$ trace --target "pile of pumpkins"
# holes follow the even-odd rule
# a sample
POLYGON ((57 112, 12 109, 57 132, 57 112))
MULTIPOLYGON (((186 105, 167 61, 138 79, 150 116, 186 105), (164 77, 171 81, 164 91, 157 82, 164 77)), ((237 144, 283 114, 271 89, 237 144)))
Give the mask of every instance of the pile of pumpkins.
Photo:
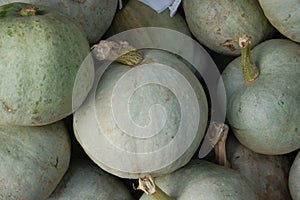
MULTIPOLYGON (((33 200, 122 199, 126 200, 143 199, 201 199, 210 200, 233 199, 269 199, 300 200, 300 4, 298 0, 283 1, 277 0, 226 0, 220 1, 198 0, 186 0, 182 2, 175 16, 170 18, 168 9, 159 14, 138 0, 123 0, 123 7, 118 9, 119 0, 1 0, 0 6, 0 199, 11 200, 33 200), (99 81, 95 67, 96 60, 90 50, 95 44, 121 32, 141 27, 160 27, 177 31, 195 40, 204 47, 203 55, 207 60, 216 64, 221 74, 220 80, 224 83, 226 98, 218 101, 226 101, 226 122, 229 126, 229 134, 226 144, 226 152, 230 166, 223 166, 216 162, 214 152, 201 159, 196 155, 207 130, 211 112, 209 96, 201 78, 187 61, 169 52, 155 49, 142 49, 143 61, 130 66, 112 60, 99 81), (129 133, 125 132, 127 120, 117 124, 112 104, 129 106, 131 118, 144 128, 153 122, 156 127, 165 126, 156 134, 141 128, 129 133), (155 178, 154 193, 142 192, 131 186, 149 174, 155 178), (130 97, 132 88, 126 90, 124 77, 130 79, 133 85, 139 81, 158 81, 162 84, 134 85, 138 90, 130 97), (183 115, 181 101, 194 103, 188 115, 183 115), (164 80, 172 81, 172 87, 180 89, 182 93, 175 93, 163 85, 164 80), (182 145, 170 146, 175 138, 182 139, 182 145), (157 150, 168 146, 172 147, 160 154, 157 150), (125 101, 117 100, 127 95, 132 99, 125 101), (94 91, 94 101, 90 101, 90 91, 94 91), (163 69, 158 76, 153 71, 163 69), (178 100, 179 94, 187 98, 178 100), (156 110, 160 116, 151 115, 156 110), (138 136, 145 130, 145 137, 138 136), (130 72, 139 75, 129 77, 130 72), (188 125, 181 121, 184 117, 188 125), (116 84, 123 80, 125 84, 116 84), (199 128, 192 131, 194 125, 199 128), (160 192, 165 195, 154 195, 160 192)), ((127 54, 129 60, 137 54, 127 54)))

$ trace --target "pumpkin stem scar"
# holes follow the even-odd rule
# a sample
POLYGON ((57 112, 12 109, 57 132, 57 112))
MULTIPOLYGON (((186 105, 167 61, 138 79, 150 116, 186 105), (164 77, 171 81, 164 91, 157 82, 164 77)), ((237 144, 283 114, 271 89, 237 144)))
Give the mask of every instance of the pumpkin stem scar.
POLYGON ((28 16, 35 16, 37 12, 39 9, 40 8, 34 7, 27 7, 20 10, 20 15, 25 17, 28 16))
POLYGON ((143 54, 139 51, 130 45, 129 44, 128 42, 124 41, 114 42, 116 41, 110 41, 102 40, 98 43, 100 44, 93 45, 91 49, 92 49, 95 56, 98 60, 107 60, 116 61, 122 64, 127 65, 132 67, 137 65, 141 63, 143 60, 143 54))
POLYGON ((5 101, 1 100, 0 100, 6 111, 10 113, 14 113, 16 111, 10 107, 5 101))
POLYGON ((175 200, 175 198, 171 197, 162 190, 155 184, 154 179, 152 176, 146 176, 142 178, 139 178, 139 184, 137 188, 134 187, 134 189, 141 190, 151 197, 152 199, 157 200, 175 200))
POLYGON ((231 165, 227 159, 226 152, 226 142, 229 128, 228 125, 224 124, 223 125, 222 132, 220 136, 219 140, 214 147, 215 155, 216 162, 220 165, 222 165, 226 167, 230 168, 231 165))

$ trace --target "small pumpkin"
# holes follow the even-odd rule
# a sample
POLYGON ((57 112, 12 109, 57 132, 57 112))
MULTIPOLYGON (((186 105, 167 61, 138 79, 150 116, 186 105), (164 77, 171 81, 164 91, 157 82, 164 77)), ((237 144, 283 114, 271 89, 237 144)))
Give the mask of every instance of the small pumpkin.
POLYGON ((257 153, 272 155, 286 154, 300 148, 300 92, 300 45, 287 39, 271 39, 260 44, 251 51, 249 46, 251 42, 250 37, 245 35, 239 38, 239 42, 242 48, 242 56, 235 59, 225 69, 222 74, 227 97, 227 118, 234 134, 241 143, 253 151, 257 153))
POLYGON ((236 138, 232 134, 227 141, 227 157, 231 165, 232 169, 236 170, 248 179, 257 192, 260 199, 265 200, 287 200, 291 199, 288 187, 288 175, 291 164, 290 158, 285 155, 278 155, 274 156, 270 155, 264 155, 255 153, 238 142, 236 138))
POLYGON ((246 33, 252 36, 252 45, 254 46, 272 36, 275 30, 264 15, 257 0, 224 0, 220 1, 202 0, 191 0, 187 1, 183 1, 183 7, 187 23, 192 33, 197 39, 202 44, 216 52, 227 55, 240 55, 241 52, 237 45, 233 44, 229 45, 223 45, 223 42, 233 37, 233 35, 238 35, 246 33))
POLYGON ((102 170, 96 165, 89 160, 79 159, 72 159, 69 168, 67 172, 55 190, 47 200, 103 200, 107 199, 116 200, 133 200, 133 198, 123 183, 117 178, 107 173, 102 170))
MULTIPOLYGON (((156 178, 156 185, 162 190, 170 197, 177 200, 195 199, 200 200, 224 200, 222 199, 238 200, 242 199, 249 200, 257 200, 258 198, 248 181, 245 177, 241 175, 237 172, 233 170, 207 161, 201 160, 193 160, 184 167, 170 174, 164 175, 156 178)), ((152 199, 145 194, 143 194, 140 200, 147 200, 152 199)), ((164 200, 168 198, 161 198, 161 200, 164 200)))
POLYGON ((259 0, 260 5, 264 13, 264 14, 273 26, 281 33, 285 36, 294 41, 299 42, 300 42, 300 2, 297 0, 282 1, 278 0, 259 0))
POLYGON ((291 169, 290 167, 289 178, 289 187, 290 193, 292 197, 293 200, 297 200, 300 199, 300 181, 299 183, 300 177, 300 151, 298 151, 298 152, 295 159, 294 160, 291 169))
POLYGON ((95 96, 91 96, 74 114, 74 131, 77 139, 91 159, 102 168, 112 174, 125 178, 137 178, 150 173, 155 176, 171 172, 186 164, 192 157, 197 149, 205 132, 208 119, 208 106, 205 93, 197 78, 181 60, 172 54, 161 50, 150 49, 142 51, 143 61, 132 68, 123 64, 113 63, 108 67, 96 85, 95 96))
POLYGON ((0 124, 22 125, 27 126, 48 124, 62 119, 71 114, 73 110, 79 106, 85 98, 93 83, 94 69, 91 57, 87 56, 90 52, 89 44, 80 26, 67 15, 46 7, 23 3, 12 3, 0 6, 0 72, 1 76, 0 87, 0 124), (74 102, 73 100, 74 94, 76 97, 74 102))
POLYGON ((148 6, 143 3, 136 0, 129 0, 120 11, 117 12, 110 27, 107 32, 106 36, 110 36, 130 29, 146 27, 161 27, 170 29, 175 30, 188 35, 191 35, 190 31, 183 16, 179 12, 175 14, 172 18, 169 15, 169 11, 167 10, 159 14, 152 9, 148 6))
MULTIPOLYGON (((75 21, 81 25, 90 44, 92 44, 98 41, 108 29, 113 19, 117 9, 118 0, 61 0, 50 0, 52 1, 44 0, 1 0, 0 6, 11 3, 20 2, 31 4, 51 7, 60 12, 67 14, 72 17, 75 21)), ((76 35, 75 31, 74 33, 67 34, 68 36, 72 34, 76 35)))
POLYGON ((0 199, 15 199, 30 200, 37 199, 42 200, 47 198, 54 190, 64 175, 68 168, 71 154, 69 134, 63 122, 60 121, 53 124, 37 127, 7 126, 0 126, 0 195, 0 199))

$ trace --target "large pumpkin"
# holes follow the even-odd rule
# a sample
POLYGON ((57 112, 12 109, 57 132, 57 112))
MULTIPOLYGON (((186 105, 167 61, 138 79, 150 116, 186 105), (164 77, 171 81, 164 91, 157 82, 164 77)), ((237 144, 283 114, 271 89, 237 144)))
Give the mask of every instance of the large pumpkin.
POLYGON ((223 45, 222 43, 228 39, 232 38, 234 36, 246 33, 252 36, 252 42, 253 46, 272 36, 274 29, 264 15, 257 0, 224 0, 220 1, 202 0, 188 0, 183 2, 183 6, 188 26, 193 34, 198 40, 202 44, 216 52, 228 55, 240 55, 240 50, 237 45, 223 45))
POLYGON ((0 124, 29 125, 41 125, 51 123, 59 120, 71 114, 72 110, 79 106, 83 101, 92 85, 94 76, 93 72, 94 68, 91 57, 86 57, 89 53, 89 44, 80 26, 76 23, 68 16, 53 10, 47 7, 38 6, 22 3, 13 3, 4 5, 0 7, 0 69, 1 78, 0 85, 0 124), (76 101, 72 101, 74 95, 76 95, 76 101), (19 13, 23 10, 23 14, 19 13))
MULTIPOLYGON (((88 40, 91 44, 97 42, 103 35, 110 25, 116 12, 117 8, 118 0, 1 0, 0 5, 9 4, 7 3, 19 2, 28 3, 36 5, 48 6, 53 8, 57 10, 70 16, 81 25, 85 33, 88 40)), ((66 35, 71 35, 70 33, 66 35)))
POLYGON ((186 164, 192 157, 199 145, 206 129, 208 116, 208 106, 204 90, 196 77, 182 61, 174 55, 164 51, 151 49, 142 51, 144 58, 142 63, 132 68, 116 63, 111 64, 104 73, 96 87, 95 96, 90 98, 74 114, 74 128, 76 137, 90 157, 101 167, 111 173, 124 178, 137 178, 146 174, 157 176, 165 173, 169 173, 186 164))
MULTIPOLYGON (((300 148, 300 87, 300 45, 287 39, 273 39, 264 42, 255 47, 250 55, 249 45, 244 48, 245 56, 237 58, 230 63, 223 72, 222 76, 227 94, 227 118, 237 139, 244 145, 253 151, 259 153, 273 155, 288 153, 300 148), (248 66, 242 69, 241 65, 248 66), (253 69, 258 69, 258 73, 253 69), (244 76, 242 71, 246 72, 244 76)), ((243 41, 239 43, 245 44, 249 42, 243 41)))
POLYGON ((290 193, 292 197, 293 200, 299 200, 300 198, 300 181, 299 183, 300 177, 300 151, 298 151, 297 155, 293 163, 291 169, 290 167, 289 178, 289 187, 290 193))
POLYGON ((291 0, 287 1, 275 0, 259 0, 260 5, 264 13, 264 14, 273 26, 280 32, 285 36, 294 41, 299 42, 300 42, 300 4, 299 0, 291 0))
POLYGON ((123 183, 117 178, 107 173, 102 170, 96 165, 89 160, 77 159, 73 159, 67 172, 55 190, 47 200, 104 200, 108 199, 113 200, 133 200, 133 198, 123 183))
MULTIPOLYGON (((247 200, 257 200, 258 198, 256 194, 251 186, 245 177, 241 175, 237 172, 231 169, 202 160, 192 160, 189 164, 182 168, 172 173, 156 178, 156 182, 157 186, 161 188, 165 193, 177 200, 197 199, 198 200, 224 200, 222 199, 238 200, 242 199, 247 200)), ((151 198, 145 194, 139 200, 150 200, 151 198)))
POLYGON ((47 198, 51 194, 62 178, 68 168, 70 159, 70 142, 68 132, 63 122, 61 121, 53 124, 39 127, 4 126, 0 126, 0 199, 8 200, 13 199, 31 200, 36 199, 42 200, 47 198))

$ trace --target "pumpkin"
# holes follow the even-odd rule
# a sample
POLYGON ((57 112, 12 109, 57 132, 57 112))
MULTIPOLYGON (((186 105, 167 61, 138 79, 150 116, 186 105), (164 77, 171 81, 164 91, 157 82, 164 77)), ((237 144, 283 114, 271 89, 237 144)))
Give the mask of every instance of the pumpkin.
POLYGON ((287 200, 291 199, 288 187, 288 174, 291 164, 289 157, 285 155, 275 155, 277 156, 259 154, 252 151, 247 148, 238 142, 236 138, 231 135, 227 141, 227 157, 231 165, 232 169, 236 170, 248 179, 257 192, 260 199, 269 200, 279 199, 277 200, 287 200))
POLYGON ((73 159, 67 172, 55 190, 47 200, 83 200, 81 199, 90 200, 103 200, 107 199, 116 200, 133 200, 133 198, 123 183, 117 178, 107 173, 102 170, 96 165, 89 160, 77 159, 73 159))
POLYGON ((292 197, 293 200, 297 200, 300 199, 300 181, 299 183, 300 177, 300 152, 299 150, 295 158, 292 165, 290 169, 289 176, 289 187, 290 193, 292 197))
MULTIPOLYGON (((0 5, 3 5, 16 2, 20 2, 51 7, 60 12, 67 14, 72 17, 75 21, 81 25, 90 44, 92 44, 98 41, 108 29, 112 21, 117 9, 118 0, 57 0, 50 0, 52 1, 44 0, 1 0, 0 5)), ((71 35, 70 32, 67 36, 71 35)), ((76 32, 72 33, 76 35, 76 32)))
POLYGON ((229 45, 223 45, 223 42, 233 37, 233 36, 246 33, 252 36, 252 44, 254 46, 272 36, 274 32, 274 29, 264 15, 257 0, 225 0, 221 1, 199 0, 191 0, 187 1, 183 1, 183 7, 187 23, 192 33, 200 43, 218 53, 229 55, 240 55, 240 50, 235 44, 229 45))
POLYGON ((237 58, 230 63, 223 72, 222 75, 227 97, 227 118, 233 132, 240 143, 257 153, 272 155, 286 154, 300 148, 300 118, 299 114, 300 102, 300 45, 287 39, 272 39, 262 43, 257 46, 250 52, 250 41, 248 36, 244 36, 239 39, 243 51, 242 56, 237 58))
POLYGON ((94 68, 91 57, 88 56, 89 52, 89 44, 80 26, 76 23, 68 16, 46 7, 39 6, 23 3, 12 3, 0 6, 0 72, 1 76, 0 87, 0 102, 1 106, 0 111, 0 124, 22 125, 27 126, 48 124, 64 118, 72 113, 84 100, 93 83, 93 72, 94 68))
POLYGON ((156 176, 171 172, 186 164, 192 157, 199 145, 206 129, 208 116, 208 106, 204 90, 196 77, 182 61, 171 53, 160 50, 151 49, 142 51, 145 60, 132 68, 118 63, 112 63, 106 70, 95 87, 95 93, 89 97, 85 103, 74 113, 74 131, 77 139, 90 158, 103 169, 114 175, 124 178, 138 178, 146 174, 156 176))
POLYGON ((264 14, 273 26, 281 33, 285 36, 294 41, 299 42, 300 42, 300 2, 297 0, 290 0, 286 2, 278 0, 259 0, 260 5, 264 13, 264 14))
POLYGON ((16 199, 29 200, 38 199, 42 200, 47 198, 53 191, 60 181, 67 170, 70 159, 70 141, 68 132, 63 122, 60 121, 53 124, 37 127, 7 126, 0 126, 0 195, 0 199, 16 199))
POLYGON ((169 15, 169 11, 167 10, 159 14, 152 9, 148 6, 141 2, 134 0, 129 0, 120 11, 117 12, 109 29, 106 35, 109 36, 131 29, 145 27, 161 27, 170 29, 175 30, 188 35, 191 35, 189 29, 183 16, 179 12, 175 14, 172 18, 169 15))
MULTIPOLYGON (((189 164, 182 168, 170 174, 164 175, 156 178, 156 185, 162 189, 165 193, 177 200, 195 199, 200 200, 219 200, 223 199, 238 200, 242 199, 249 200, 256 200, 258 199, 256 194, 249 183, 245 177, 241 175, 237 172, 231 169, 203 160, 192 160, 189 164)), ((145 194, 143 194, 140 200, 147 200, 152 199, 145 194)))

